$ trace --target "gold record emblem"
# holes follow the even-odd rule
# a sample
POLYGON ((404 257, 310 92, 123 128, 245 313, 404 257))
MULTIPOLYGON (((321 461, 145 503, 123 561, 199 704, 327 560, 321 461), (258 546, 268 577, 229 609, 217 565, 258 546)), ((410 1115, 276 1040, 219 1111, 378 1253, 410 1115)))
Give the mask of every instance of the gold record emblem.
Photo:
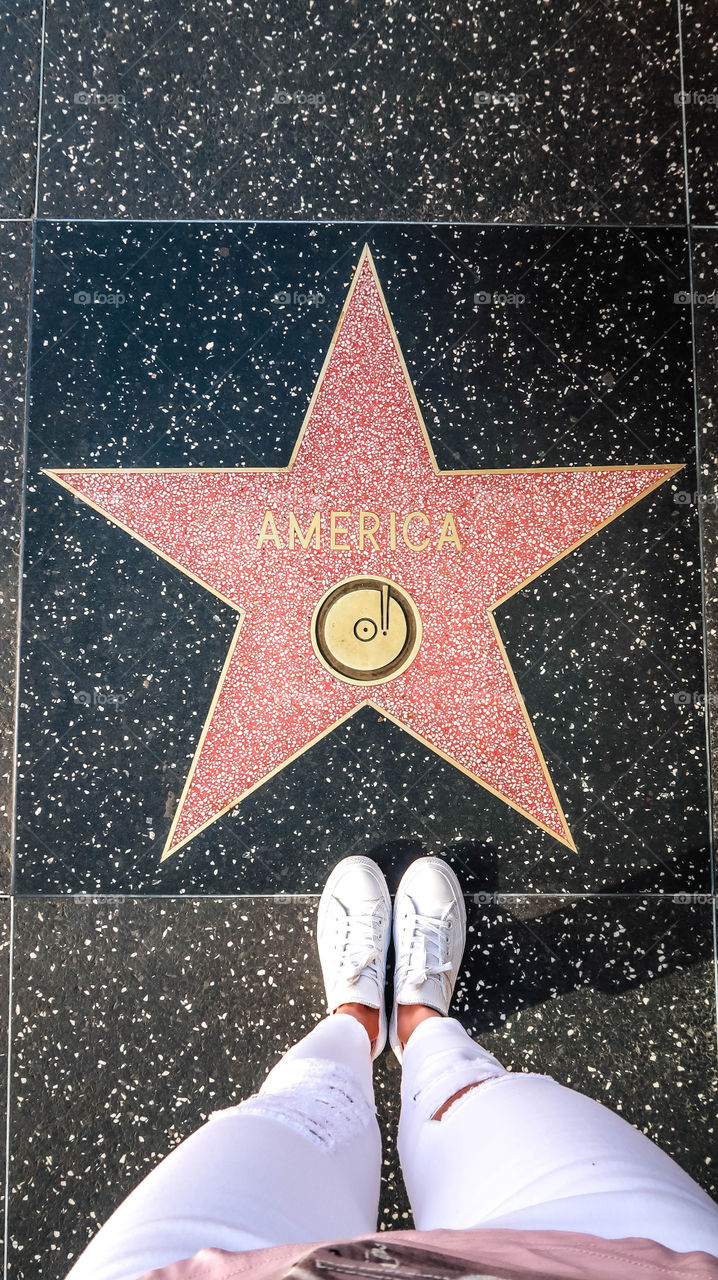
POLYGON ((421 619, 415 604, 407 592, 388 579, 377 577, 354 577, 336 584, 325 593, 314 612, 311 630, 313 648, 321 663, 337 678, 353 684, 375 684, 390 681, 406 671, 418 653, 422 636, 421 619))

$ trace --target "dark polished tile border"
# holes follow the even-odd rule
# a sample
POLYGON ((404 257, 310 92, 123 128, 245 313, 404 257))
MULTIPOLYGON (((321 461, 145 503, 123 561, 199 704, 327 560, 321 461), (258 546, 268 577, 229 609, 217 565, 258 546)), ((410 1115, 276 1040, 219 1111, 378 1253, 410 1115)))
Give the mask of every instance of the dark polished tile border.
POLYGON ((0 891, 9 890, 11 883, 16 702, 16 678, 22 534, 22 499, 26 425, 26 378, 28 313, 31 267, 32 233, 30 223, 0 221, 0 290, 4 303, 0 329, 0 351, 3 357, 3 379, 0 391, 0 464, 4 482, 0 491, 0 891))
MULTIPOLYGON (((704 628, 707 680, 705 692, 709 733, 714 841, 718 814, 718 309, 718 230, 693 231, 691 248, 693 327, 695 350, 696 419, 699 463, 699 483, 696 497, 699 507, 704 605, 704 628)), ((714 860, 714 887, 717 868, 714 860)))
MULTIPOLYGON (((187 683, 179 669, 212 634, 211 661, 223 662, 226 648, 197 587, 197 628, 186 622, 187 592, 168 586, 169 606, 156 582, 165 569, 149 551, 141 576, 130 548, 92 534, 97 517, 77 509, 38 469, 58 464, 234 464, 244 456, 265 465, 287 461, 299 425, 292 397, 308 398, 325 337, 320 315, 278 314, 265 300, 273 263, 280 280, 301 261, 305 282, 327 293, 324 324, 343 304, 347 258, 367 236, 389 279, 395 319, 443 466, 646 462, 650 458, 690 459, 695 445, 691 376, 690 308, 674 304, 674 292, 687 286, 686 232, 501 228, 368 227, 364 225, 55 223, 38 222, 33 351, 46 353, 33 378, 24 600, 16 887, 24 892, 250 891, 313 890, 322 882, 333 837, 343 849, 354 840, 381 772, 366 747, 379 733, 354 724, 346 730, 369 768, 329 769, 339 780, 326 804, 316 759, 298 762, 243 805, 237 819, 157 872, 156 858, 168 828, 167 793, 181 778, 155 772, 175 762, 162 735, 206 712, 208 702, 188 707, 206 674, 206 649, 187 683), (470 306, 473 274, 509 285, 519 260, 527 296, 520 317, 476 318, 470 306), (79 278, 121 281, 126 306, 85 314, 72 304, 79 278), (229 390, 196 434, 183 388, 202 394, 212 377, 229 390), (170 659, 126 681, 126 655, 147 655, 170 625, 170 659), (126 711, 84 709, 99 653, 104 680, 126 711), (476 331, 459 366, 444 372, 442 335, 476 331), (121 592, 111 628, 102 622, 97 582, 121 592), (109 762, 130 774, 123 794, 106 795, 109 762), (295 783, 305 793, 299 830, 287 824, 295 783), (288 363, 268 403, 262 368, 288 363), (229 373, 248 350, 251 366, 241 370, 244 411, 229 373), (137 358, 157 343, 150 379, 136 376, 137 358), (215 337, 213 357, 198 355, 196 337, 210 326, 215 337), (276 859, 290 871, 268 880, 261 859, 276 859), (170 406, 169 431, 157 430, 156 415, 170 406), (298 861, 311 871, 299 881, 290 873, 298 861), (165 293, 164 281, 177 276, 184 286, 165 293), (252 423, 251 444, 242 437, 246 420, 252 423), (109 432, 103 405, 114 404, 109 432)), ((440 805, 432 840, 468 838, 488 828, 520 866, 505 889, 567 891, 614 889, 634 863, 637 845, 656 863, 657 880, 643 889, 705 889, 708 869, 702 715, 675 703, 675 690, 703 685, 696 512, 665 489, 649 513, 639 506, 542 581, 501 610, 505 644, 522 669, 536 667, 535 636, 551 671, 534 671, 529 713, 555 758, 583 761, 581 782, 569 771, 577 812, 590 818, 581 867, 566 882, 552 842, 538 880, 530 875, 537 856, 535 838, 480 794, 463 797, 460 778, 437 778, 430 806, 440 805), (636 544, 647 593, 614 581, 614 568, 636 544), (632 720, 641 741, 616 741, 616 695, 633 703, 632 720), (606 743, 616 750, 626 795, 607 797, 606 743), (634 764, 655 742, 663 757, 652 759, 650 788, 633 777, 634 764), (597 650, 579 672, 564 645, 569 625, 579 654, 597 650), (634 828, 617 830, 605 803, 634 828), (454 825, 452 784, 463 816, 454 825), (551 593, 572 604, 554 611, 551 593), (612 634, 616 612, 629 624, 612 634)), ((420 799, 369 837, 382 842, 434 817, 420 799)), ((404 764, 385 752, 389 807, 404 764)), ((682 487, 696 488, 688 468, 682 487)))

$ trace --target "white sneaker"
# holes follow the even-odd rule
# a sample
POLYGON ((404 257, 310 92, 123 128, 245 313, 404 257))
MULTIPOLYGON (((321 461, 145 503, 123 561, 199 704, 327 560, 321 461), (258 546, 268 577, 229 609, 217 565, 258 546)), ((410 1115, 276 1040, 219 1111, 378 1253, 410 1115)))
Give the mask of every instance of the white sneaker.
POLYGON ((384 1049, 387 1033, 385 1001, 386 960, 391 928, 391 899, 383 873, 377 864, 367 856, 349 856, 339 862, 328 877, 319 904, 317 930, 318 947, 329 1010, 333 1012, 341 1003, 358 1002, 379 1010, 379 1031, 372 1053, 373 1059, 384 1049))
POLYGON ((466 941, 466 913, 463 895, 457 877, 449 865, 440 857, 426 856, 418 859, 407 869, 397 890, 394 907, 394 935, 395 957, 394 1002, 389 1033, 390 1044, 401 1063, 402 1052, 397 1029, 397 1005, 424 1004, 444 1014, 448 1012, 466 941))

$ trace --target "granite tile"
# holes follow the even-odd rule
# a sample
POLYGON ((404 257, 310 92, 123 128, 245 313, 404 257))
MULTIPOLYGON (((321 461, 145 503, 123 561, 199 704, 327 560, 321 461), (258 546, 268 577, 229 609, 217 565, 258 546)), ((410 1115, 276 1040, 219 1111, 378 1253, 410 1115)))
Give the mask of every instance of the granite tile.
POLYGON ((35 211, 36 158, 39 100, 39 75, 41 51, 42 5, 31 0, 8 0, 3 7, 3 37, 0 41, 0 217, 30 218, 35 211))
POLYGON ((702 686, 699 567, 695 475, 689 307, 681 300, 688 276, 685 234, 676 230, 396 227, 223 224, 64 224, 39 223, 33 363, 19 783, 18 888, 35 892, 313 892, 336 856, 359 849, 374 853, 392 876, 414 852, 463 844, 482 867, 483 842, 501 850, 502 890, 597 891, 643 874, 642 891, 708 888, 709 867, 703 710, 692 697, 702 686), (286 466, 364 239, 369 240, 440 468, 485 468, 683 462, 681 472, 499 608, 496 619, 579 846, 575 855, 372 710, 362 712, 286 767, 165 862, 158 861, 234 629, 234 611, 41 474, 42 467, 286 466))
POLYGON ((559 7, 528 0, 505 9, 477 7, 468 0, 453 4, 450 17, 436 0, 411 9, 379 0, 341 6, 272 3, 259 6, 216 0, 170 12, 125 0, 109 11, 97 0, 54 0, 48 5, 40 212, 45 216, 351 218, 465 221, 665 223, 682 219, 683 193, 678 34, 675 12, 661 0, 609 6, 576 0, 559 7))
POLYGON ((29 225, 15 222, 0 222, 0 286, 3 302, 0 312, 0 341, 3 359, 3 378, 0 393, 0 461, 4 481, 0 510, 0 666, 0 892, 10 888, 13 772, 15 721, 18 586, 23 458, 25 441, 25 385, 32 231, 29 225))
MULTIPOLYGON (((13 1038, 9 1276, 61 1280, 73 1259, 117 1204, 163 1156, 218 1108, 232 1104, 258 1087, 268 1067, 324 1013, 315 940, 316 899, 105 899, 17 899, 13 1038)), ((468 946, 454 1001, 457 1016, 509 1069, 545 1072, 613 1107, 659 1143, 711 1193, 716 1191, 711 1158, 716 1090, 714 988, 711 961, 711 906, 706 901, 633 896, 571 899, 497 897, 487 889, 469 898, 468 946)), ((376 1066, 377 1099, 385 1146, 381 1215, 383 1227, 411 1223, 392 1136, 397 1122, 399 1068, 392 1054, 385 1054, 376 1066)))
POLYGON ((686 137, 691 221, 695 224, 715 224, 718 207, 716 200, 716 183, 718 176, 718 84, 715 71, 718 35, 713 7, 708 0, 687 0, 682 6, 682 27, 684 78, 683 94, 685 111, 686 137))

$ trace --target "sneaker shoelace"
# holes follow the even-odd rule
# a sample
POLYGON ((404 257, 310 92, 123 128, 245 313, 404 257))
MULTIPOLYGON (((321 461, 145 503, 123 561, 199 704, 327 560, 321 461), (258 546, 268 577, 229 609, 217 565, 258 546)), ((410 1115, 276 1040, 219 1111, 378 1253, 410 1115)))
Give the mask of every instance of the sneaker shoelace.
POLYGON ((447 958, 448 948, 448 922, 418 913, 414 914, 412 935, 410 940, 407 958, 401 968, 400 981, 405 981, 411 986, 420 987, 433 977, 439 978, 443 986, 445 980, 442 975, 451 970, 451 961, 447 958))
POLYGON ((367 970, 378 981, 378 965, 381 955, 377 942, 378 921, 375 912, 361 914, 347 913, 347 928, 339 967, 342 979, 349 985, 354 985, 367 970))

